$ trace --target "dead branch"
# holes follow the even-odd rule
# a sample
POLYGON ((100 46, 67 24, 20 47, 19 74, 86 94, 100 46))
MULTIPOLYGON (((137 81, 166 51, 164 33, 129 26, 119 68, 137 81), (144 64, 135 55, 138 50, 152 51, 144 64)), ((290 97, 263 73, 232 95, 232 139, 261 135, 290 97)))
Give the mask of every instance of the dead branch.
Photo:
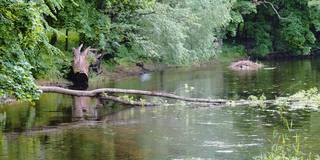
POLYGON ((273 4, 274 3, 272 3, 268 1, 264 0, 263 3, 268 4, 270 5, 280 20, 284 20, 289 18, 285 18, 280 15, 278 11, 273 4))
POLYGON ((174 94, 162 92, 158 92, 139 90, 126 89, 112 88, 102 88, 89 91, 79 90, 74 90, 53 86, 39 86, 40 90, 45 93, 57 93, 74 96, 85 97, 97 97, 103 100, 110 100, 119 103, 127 105, 136 106, 158 106, 162 104, 146 102, 135 101, 122 99, 123 98, 107 95, 110 94, 129 94, 142 95, 154 97, 159 97, 177 100, 182 101, 189 102, 196 105, 200 107, 206 107, 233 106, 254 105, 265 104, 269 105, 275 103, 275 100, 254 101, 250 100, 236 100, 236 101, 221 99, 214 99, 196 98, 192 98, 180 96, 174 94))
POLYGON ((280 20, 285 20, 289 19, 286 17, 282 17, 279 13, 277 9, 275 8, 274 4, 266 0, 260 0, 262 1, 257 0, 253 0, 253 4, 254 3, 257 5, 266 4, 270 5, 273 10, 280 20))
POLYGON ((208 103, 213 104, 217 104, 217 105, 221 104, 225 104, 229 101, 221 99, 212 99, 196 98, 192 98, 180 96, 174 94, 161 92, 146 91, 140 90, 123 89, 115 88, 105 88, 97 89, 89 91, 74 90, 62 88, 61 87, 49 86, 40 86, 39 89, 43 91, 41 92, 46 92, 57 93, 75 96, 80 96, 93 97, 104 96, 103 93, 114 93, 129 94, 133 94, 149 96, 160 97, 178 100, 190 102, 208 103))

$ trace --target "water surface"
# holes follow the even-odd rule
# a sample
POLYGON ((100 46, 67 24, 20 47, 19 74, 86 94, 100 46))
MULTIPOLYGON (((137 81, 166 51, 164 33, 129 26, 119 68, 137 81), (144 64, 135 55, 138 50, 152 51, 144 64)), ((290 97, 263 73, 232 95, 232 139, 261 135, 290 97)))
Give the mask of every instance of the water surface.
MULTIPOLYGON (((0 159, 19 159, 24 160, 45 159, 162 159, 251 159, 270 150, 270 143, 273 139, 273 132, 291 134, 300 133, 304 152, 320 153, 320 122, 320 113, 313 111, 291 111, 284 114, 285 118, 293 124, 291 131, 287 130, 276 110, 248 106, 217 108, 205 108, 194 105, 192 106, 181 103, 170 107, 166 106, 150 108, 129 108, 88 98, 77 98, 55 94, 44 94, 35 106, 28 104, 16 104, 1 106, 0 111, 0 159)), ((198 68, 174 68, 133 78, 120 82, 107 83, 103 82, 91 87, 112 87, 164 91, 186 96, 212 98, 245 99, 250 95, 264 95, 270 98, 289 95, 303 89, 308 89, 312 87, 319 87, 320 60, 313 60, 266 62, 267 69, 263 69, 257 72, 251 72, 239 73, 231 71, 224 65, 215 64, 198 68), (194 91, 189 89, 194 86, 194 91)))

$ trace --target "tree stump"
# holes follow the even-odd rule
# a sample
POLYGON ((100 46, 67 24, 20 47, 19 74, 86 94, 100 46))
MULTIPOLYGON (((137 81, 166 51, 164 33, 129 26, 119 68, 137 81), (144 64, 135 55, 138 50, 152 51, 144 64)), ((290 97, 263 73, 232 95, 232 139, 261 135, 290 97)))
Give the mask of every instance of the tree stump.
POLYGON ((73 60, 73 74, 74 74, 72 79, 73 83, 73 88, 75 89, 84 90, 88 88, 89 72, 89 67, 88 56, 90 48, 90 47, 87 48, 83 51, 81 51, 83 44, 82 44, 77 48, 73 48, 74 57, 73 60))

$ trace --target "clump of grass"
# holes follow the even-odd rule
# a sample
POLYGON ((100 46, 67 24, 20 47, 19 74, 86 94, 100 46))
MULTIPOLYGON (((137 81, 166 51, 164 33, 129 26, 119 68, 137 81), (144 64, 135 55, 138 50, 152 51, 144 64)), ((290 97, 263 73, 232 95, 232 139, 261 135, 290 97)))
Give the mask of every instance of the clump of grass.
POLYGON ((289 136, 286 134, 278 134, 274 131, 273 140, 273 144, 270 152, 261 155, 261 156, 254 158, 257 160, 320 160, 320 159, 319 155, 315 155, 311 153, 307 154, 302 151, 301 148, 300 138, 297 133, 294 137, 294 142, 292 143, 289 136))
MULTIPOLYGON (((255 160, 320 160, 320 156, 312 153, 305 153, 302 149, 303 147, 301 142, 301 138, 298 133, 294 133, 290 132, 286 133, 280 133, 276 131, 273 132, 273 137, 271 141, 272 144, 271 151, 267 153, 265 153, 260 156, 255 158, 255 160)), ((281 120, 286 130, 291 131, 292 131, 293 126, 293 122, 289 123, 287 119, 283 116, 284 112, 282 111, 282 107, 280 107, 280 111, 278 112, 280 115, 281 120)))

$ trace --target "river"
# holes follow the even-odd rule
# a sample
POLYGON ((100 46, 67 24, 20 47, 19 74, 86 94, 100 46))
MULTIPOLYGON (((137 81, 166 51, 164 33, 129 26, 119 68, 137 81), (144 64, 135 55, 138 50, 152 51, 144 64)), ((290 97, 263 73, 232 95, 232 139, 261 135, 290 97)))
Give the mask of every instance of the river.
MULTIPOLYGON (((97 159, 126 159, 131 160, 150 159, 154 160, 171 159, 209 159, 226 160, 252 159, 270 150, 275 133, 299 134, 304 152, 320 153, 320 113, 315 111, 296 110, 285 112, 284 117, 293 125, 289 131, 283 123, 279 114, 272 107, 267 109, 247 106, 229 107, 203 107, 181 103, 172 106, 128 108, 111 103, 103 103, 97 100, 88 98, 76 98, 55 94, 44 94, 36 104, 19 103, 0 106, 0 160, 54 160, 59 159, 67 160, 76 159, 80 160, 97 159)), ((264 95, 270 99, 280 96, 286 96, 294 93, 302 89, 307 89, 320 86, 320 58, 311 60, 275 61, 265 63, 267 68, 254 72, 238 72, 230 71, 226 65, 214 64, 196 68, 172 68, 164 71, 147 74, 132 78, 119 82, 102 82, 90 88, 109 87, 164 91, 186 96, 209 98, 244 99, 251 95, 264 95)))

